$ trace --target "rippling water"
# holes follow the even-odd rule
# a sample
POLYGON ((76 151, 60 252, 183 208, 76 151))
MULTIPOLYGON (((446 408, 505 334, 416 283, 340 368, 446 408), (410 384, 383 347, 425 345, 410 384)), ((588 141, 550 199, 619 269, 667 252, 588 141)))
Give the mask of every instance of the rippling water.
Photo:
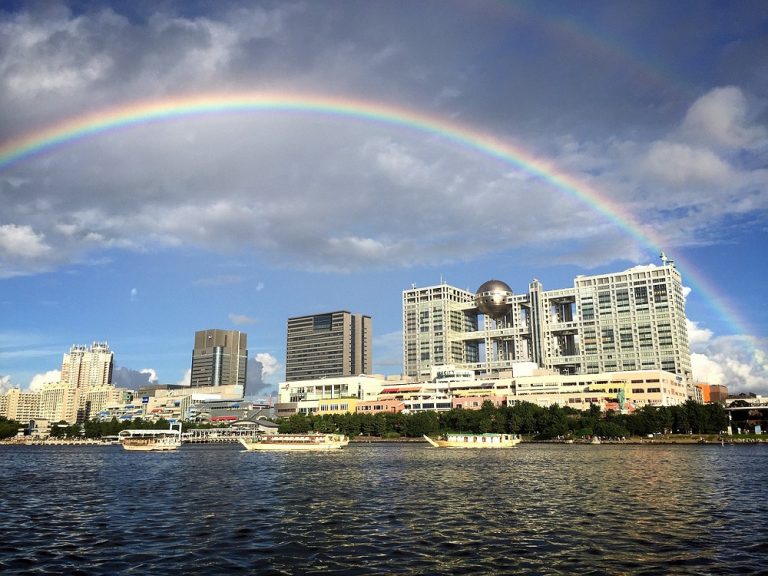
POLYGON ((185 446, 176 453, 127 453, 119 447, 0 447, 0 574, 574 574, 754 574, 768 567, 768 446, 579 446, 523 444, 512 450, 439 450, 420 444, 354 444, 336 453, 248 453, 233 445, 185 446))

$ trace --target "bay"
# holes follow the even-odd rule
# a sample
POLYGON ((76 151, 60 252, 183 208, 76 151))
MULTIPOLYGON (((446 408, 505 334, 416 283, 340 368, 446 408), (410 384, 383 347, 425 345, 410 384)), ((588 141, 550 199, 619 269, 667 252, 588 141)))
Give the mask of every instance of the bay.
POLYGON ((566 445, 524 444, 509 450, 440 450, 419 443, 355 444, 334 453, 249 453, 234 445, 186 445, 174 453, 129 453, 118 447, 0 446, 0 534, 0 574, 641 574, 756 574, 768 567, 768 489, 768 446, 698 445, 566 445))

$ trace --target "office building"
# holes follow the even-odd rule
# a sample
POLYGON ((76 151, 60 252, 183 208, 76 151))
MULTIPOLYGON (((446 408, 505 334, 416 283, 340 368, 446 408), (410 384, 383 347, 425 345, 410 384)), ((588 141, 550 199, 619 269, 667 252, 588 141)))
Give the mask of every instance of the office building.
POLYGON ((639 266, 622 272, 575 278, 573 287, 546 291, 537 279, 531 282, 526 293, 514 294, 507 284, 498 280, 487 281, 474 293, 443 284, 424 288, 413 287, 403 292, 403 345, 404 373, 412 378, 425 379, 433 367, 450 364, 459 369, 468 369, 481 376, 492 376, 511 370, 520 362, 530 362, 559 374, 592 374, 639 370, 661 370, 675 374, 691 385, 691 365, 681 275, 670 260, 663 259, 663 265, 639 266))
POLYGON ((190 382, 192 387, 202 387, 217 388, 227 386, 241 386, 241 394, 245 390, 248 353, 247 348, 247 335, 241 332, 215 329, 196 331, 193 348, 190 382))
POLYGON ((372 321, 370 316, 352 314, 346 311, 338 311, 329 313, 289 318, 287 332, 286 373, 286 381, 306 380, 324 377, 340 377, 372 373, 372 321))

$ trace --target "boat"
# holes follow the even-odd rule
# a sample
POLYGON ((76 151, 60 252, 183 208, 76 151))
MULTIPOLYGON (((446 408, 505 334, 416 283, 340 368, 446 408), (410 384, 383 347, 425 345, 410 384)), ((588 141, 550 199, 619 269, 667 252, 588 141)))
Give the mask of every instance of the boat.
POLYGON ((591 444, 596 445, 601 444, 601 441, 599 437, 597 436, 593 436, 590 442, 591 444))
POLYGON ((422 436, 434 447, 445 448, 507 448, 515 446, 521 442, 520 436, 509 434, 486 433, 484 434, 460 434, 450 433, 437 439, 433 439, 426 435, 422 436))
POLYGON ((168 451, 178 449, 181 445, 181 423, 174 423, 167 429, 140 429, 124 430, 119 433, 119 441, 124 450, 133 451, 168 451))
POLYGON ((350 439, 342 434, 306 433, 302 434, 265 434, 247 438, 239 438, 240 443, 249 451, 266 451, 270 450, 285 451, 323 451, 340 449, 348 445, 350 439))

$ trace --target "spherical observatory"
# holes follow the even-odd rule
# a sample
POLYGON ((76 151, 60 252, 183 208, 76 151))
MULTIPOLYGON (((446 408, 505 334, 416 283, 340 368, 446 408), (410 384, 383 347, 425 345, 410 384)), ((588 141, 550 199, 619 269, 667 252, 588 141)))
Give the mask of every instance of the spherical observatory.
POLYGON ((499 318, 508 312, 511 307, 507 302, 507 298, 513 295, 511 288, 504 282, 497 280, 489 280, 481 285, 476 292, 475 303, 480 312, 495 319, 499 318))

